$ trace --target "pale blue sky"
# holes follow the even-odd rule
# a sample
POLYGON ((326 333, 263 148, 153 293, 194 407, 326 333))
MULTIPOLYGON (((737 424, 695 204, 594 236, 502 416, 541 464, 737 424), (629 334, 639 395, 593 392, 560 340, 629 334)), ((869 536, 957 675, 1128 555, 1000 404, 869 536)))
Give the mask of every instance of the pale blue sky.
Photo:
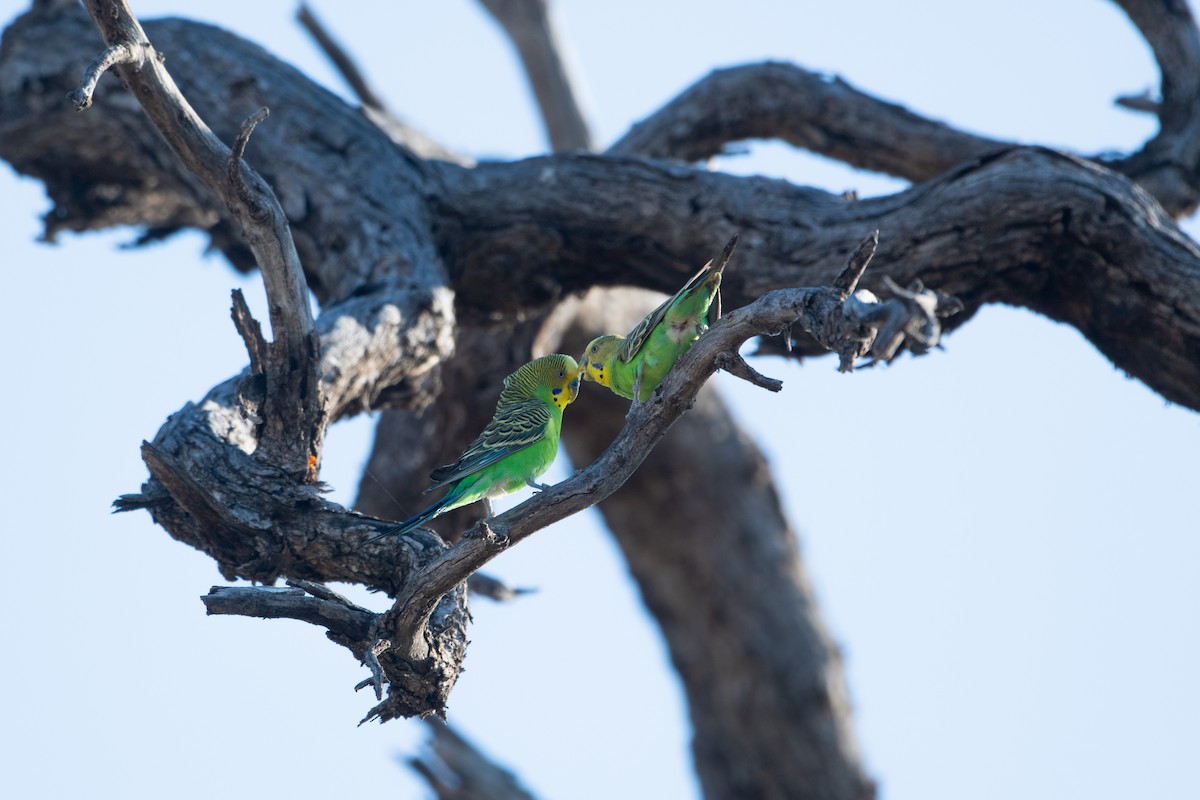
MULTIPOLYGON (((990 306, 932 356, 846 377, 826 358, 800 367, 771 359, 756 366, 786 382, 780 396, 717 377, 772 461, 832 633, 843 649, 864 757, 884 800, 1180 796, 1193 788, 1200 741, 1200 539, 1195 512, 1199 420, 1123 376, 1073 330, 1019 310, 990 306), (880 465, 874 481, 855 497, 842 492, 865 458, 880 465), (904 470, 906 453, 938 453, 936 464, 904 470)), ((132 230, 35 244, 44 193, 0 169, 0 220, 10 337, 0 414, 9 424, 2 482, 10 491, 8 574, 0 589, 7 654, 0 662, 0 794, 13 797, 194 798, 259 794, 424 797, 418 781, 392 759, 416 751, 425 733, 416 721, 356 727, 372 699, 351 689, 366 671, 309 625, 206 616, 198 597, 223 581, 208 558, 170 539, 143 514, 110 516, 109 503, 145 479, 137 448, 171 412, 243 367, 246 356, 228 317, 229 289, 240 285, 261 310, 261 283, 236 275, 193 234, 139 253, 117 250, 132 230)), ((1131 149, 1155 130, 1151 120, 1112 107, 1112 97, 1153 86, 1158 78, 1145 46, 1113 5, 1082 0, 994 5, 953 2, 575 2, 557 4, 601 145, 714 67, 774 57, 843 76, 864 90, 980 133, 1090 152, 1131 149)), ((543 798, 696 797, 679 683, 613 546, 591 514, 542 532, 495 561, 494 574, 541 591, 508 607, 476 603, 466 672, 450 700, 450 719, 543 798)), ((444 143, 480 157, 514 158, 543 150, 540 126, 506 42, 470 1, 397 3, 385 17, 319 0, 314 3, 397 111, 444 143)), ((292 2, 194 3, 198 17, 244 33, 338 92, 345 92, 293 20, 292 2)), ((871 195, 900 185, 771 145, 717 167, 871 195)), ((351 501, 373 422, 362 418, 332 429, 323 472, 341 502, 351 501)), ((188 3, 133 2, 142 17, 181 13, 188 3)), ((0 21, 8 23, 25 4, 0 0, 0 21)), ((586 392, 566 424, 586 424, 586 392)), ((383 598, 355 597, 379 609, 383 598)))

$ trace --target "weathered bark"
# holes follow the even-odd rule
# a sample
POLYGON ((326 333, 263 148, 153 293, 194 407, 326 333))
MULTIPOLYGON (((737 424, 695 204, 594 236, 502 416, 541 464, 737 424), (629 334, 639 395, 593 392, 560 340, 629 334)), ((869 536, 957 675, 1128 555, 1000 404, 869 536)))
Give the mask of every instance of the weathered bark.
POLYGON ((925 119, 899 105, 883 102, 854 88, 840 77, 818 74, 789 63, 762 63, 716 70, 681 93, 649 118, 638 123, 610 149, 614 153, 701 161, 721 154, 730 143, 752 139, 777 139, 854 166, 915 181, 929 180, 960 163, 1010 145, 1002 141, 960 132, 941 122, 925 119))
POLYGON ((1130 18, 1151 48, 1161 72, 1161 100, 1155 107, 1161 130, 1138 151, 1126 157, 1112 160, 1108 165, 1130 177, 1159 201, 1170 214, 1177 217, 1192 214, 1200 200, 1200 30, 1187 3, 1168 0, 1114 0, 1130 18))

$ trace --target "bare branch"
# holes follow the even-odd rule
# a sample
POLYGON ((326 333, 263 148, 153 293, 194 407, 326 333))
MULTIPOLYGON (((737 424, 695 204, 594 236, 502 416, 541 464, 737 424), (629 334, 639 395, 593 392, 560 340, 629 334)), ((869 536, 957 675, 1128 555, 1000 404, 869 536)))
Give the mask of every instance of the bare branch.
POLYGON ((79 87, 67 95, 79 112, 91 106, 96 85, 107 70, 117 65, 128 64, 140 69, 144 56, 143 48, 132 46, 124 41, 109 45, 101 55, 89 66, 79 87))
POLYGON ((297 12, 297 19, 313 38, 341 75, 364 106, 379 110, 386 110, 386 105, 371 87, 354 61, 335 39, 326 27, 314 13, 307 2, 302 2, 297 12))
POLYGON ((740 354, 734 353, 723 353, 717 363, 718 368, 725 371, 734 376, 772 392, 778 392, 782 390, 782 381, 766 377, 750 366, 740 354))
POLYGON ((1009 145, 1004 142, 965 133, 859 91, 839 77, 811 72, 795 65, 775 62, 717 69, 687 89, 649 117, 637 124, 608 151, 614 154, 631 154, 699 161, 721 154, 729 143, 749 139, 778 139, 863 169, 885 173, 916 182, 931 179, 959 163, 1009 145))
POLYGON ((1126 95, 1118 96, 1114 101, 1115 104, 1129 110, 1148 113, 1158 115, 1161 111, 1161 100, 1155 97, 1148 90, 1136 95, 1126 95))
POLYGON ((555 33, 546 0, 480 0, 481 4, 504 29, 519 55, 527 78, 537 100, 553 151, 592 150, 591 136, 563 56, 563 45, 555 33))
MULTIPOLYGON (((962 295, 969 313, 985 302, 1021 303, 1079 326, 1121 365, 1154 377, 1164 395, 1194 397, 1197 385, 1197 251, 1137 188, 1104 169, 1033 147, 988 156, 897 197, 855 203, 775 182, 735 179, 628 158, 566 157, 484 167, 472 173, 424 166, 405 151, 380 148, 369 130, 339 123, 332 101, 306 86, 320 102, 303 109, 335 143, 319 154, 329 162, 338 142, 354 137, 355 147, 337 155, 327 192, 309 192, 302 162, 282 161, 311 128, 302 124, 279 137, 280 119, 256 133, 255 144, 290 182, 285 192, 308 226, 299 234, 314 257, 317 293, 335 312, 321 318, 326 345, 322 371, 332 414, 376 404, 392 382, 406 399, 422 395, 421 383, 449 348, 420 347, 445 335, 449 315, 426 315, 444 256, 462 290, 461 307, 477 321, 509 320, 538 311, 566 294, 594 283, 630 283, 670 289, 736 226, 744 230, 745 269, 731 271, 725 288, 734 305, 772 286, 829 283, 848 254, 847 244, 877 226, 888 230, 890 246, 864 281, 881 290, 885 276, 906 287, 916 278, 962 295), (337 251, 331 233, 350 219, 369 234, 337 251), (382 193, 357 158, 365 151, 373 168, 398 180, 382 193), (426 291, 426 306, 403 302, 409 279, 426 291), (325 199, 356 197, 349 187, 366 197, 347 214, 325 199), (373 248, 375 233, 400 255, 389 257, 373 248), (436 197, 436 219, 423 204, 436 197), (482 195, 494 209, 475 208, 482 195), (438 229, 439 241, 418 232, 438 229)), ((156 471, 177 482, 184 503, 164 503, 162 486, 153 484, 129 504, 146 507, 169 529, 219 557, 226 573, 274 578, 283 573, 324 580, 333 573, 377 582, 397 591, 442 548, 430 537, 395 542, 374 551, 357 546, 375 523, 321 503, 320 496, 244 457, 257 443, 253 420, 239 410, 234 380, 194 407, 185 408, 156 439, 156 471), (225 499, 223 510, 192 501, 191 490, 225 499), (242 489, 256 482, 279 497, 265 498, 242 489), (180 462, 216 464, 210 476, 180 462), (207 515, 200 524, 188 514, 185 505, 207 515), (238 549, 221 544, 225 534, 238 540, 238 549)), ((234 40, 207 32, 197 47, 184 46, 186 26, 171 22, 160 29, 178 36, 180 59, 241 57, 234 40)), ((31 152, 28 140, 12 132, 34 130, 38 122, 5 117, 3 145, 31 152)), ((81 160, 60 148, 82 140, 67 121, 43 153, 81 160)), ((193 201, 185 179, 152 164, 146 173, 193 201)), ((247 52, 248 65, 229 64, 228 80, 273 69, 247 52)), ((231 94, 215 81, 208 102, 216 104, 231 94)), ((232 141, 237 118, 225 130, 232 141)))
POLYGON ((327 628, 331 639, 340 643, 362 642, 367 639, 376 615, 343 600, 317 596, 299 587, 227 586, 213 586, 202 599, 210 615, 233 615, 263 618, 281 618, 294 619, 327 628))
MULTIPOLYGON (((699 161, 721 154, 729 143, 750 139, 778 139, 854 166, 918 182, 929 180, 961 163, 1017 144, 970 134, 859 91, 839 77, 812 72, 788 63, 763 63, 715 70, 635 126, 609 150, 613 153, 627 153, 699 161)), ((1101 155, 1094 158, 1141 184, 1176 218, 1190 214, 1200 201, 1200 54, 1200 32, 1186 3, 1168 3, 1155 0, 1115 0, 1127 13, 1151 46, 1163 76, 1161 101, 1127 97, 1116 101, 1125 107, 1157 113, 1163 125, 1159 133, 1134 155, 1114 160, 1101 155)))
POLYGON ((261 374, 265 372, 266 354, 268 345, 262 332, 261 325, 252 316, 243 294, 240 289, 235 288, 232 292, 232 307, 231 316, 247 350, 250 362, 250 369, 252 374, 261 374))
POLYGON ((473 161, 460 153, 451 150, 406 122, 386 106, 380 94, 374 90, 351 56, 337 42, 329 31, 306 3, 302 3, 297 13, 297 19, 309 33, 347 83, 363 105, 364 115, 393 141, 411 150, 421 158, 444 160, 471 167, 473 161))
POLYGON ((232 152, 209 129, 187 102, 163 65, 162 60, 124 0, 89 0, 85 4, 108 46, 124 47, 132 52, 116 63, 121 75, 155 126, 188 168, 201 177, 212 191, 227 202, 230 212, 247 228, 247 237, 262 269, 272 303, 271 323, 276 336, 293 348, 302 348, 314 327, 307 299, 307 290, 283 212, 267 184, 246 166, 242 167, 242 180, 264 196, 260 201, 272 207, 273 224, 265 224, 244 214, 238 197, 226 191, 226 167, 232 152))
MULTIPOLYGON (((263 219, 271 211, 262 207, 249 186, 245 182, 241 170, 243 156, 251 135, 256 127, 269 116, 269 108, 262 107, 243 122, 230 154, 227 173, 229 184, 247 209, 252 218, 263 219)), ((297 271, 303 284, 303 273, 297 269, 297 271)), ((308 324, 311 331, 311 316, 308 324)))
POLYGON ((496 602, 503 603, 510 602, 523 595, 535 593, 537 589, 525 587, 513 587, 496 578, 482 573, 476 572, 469 576, 467 583, 468 588, 471 593, 486 597, 496 602))
POLYGON ((427 756, 409 759, 409 765, 423 777, 440 800, 532 800, 533 796, 522 787, 512 773, 494 764, 471 743, 440 719, 430 717, 425 719, 432 735, 427 756))
POLYGON ((244 123, 233 151, 223 145, 185 100, 125 0, 90 0, 85 4, 109 49, 88 71, 75 99, 78 109, 88 106, 99 66, 115 65, 148 116, 178 156, 224 203, 240 226, 260 268, 268 295, 274 343, 266 349, 264 363, 267 384, 262 416, 264 420, 263 455, 280 460, 294 470, 319 456, 326 424, 318 398, 316 341, 306 282, 282 207, 267 183, 243 162, 241 157, 252 129, 266 114, 265 107, 244 123))
POLYGON ((1159 132, 1137 152, 1109 164, 1137 182, 1155 197, 1169 213, 1178 218, 1192 213, 1200 200, 1200 32, 1188 3, 1159 0, 1115 0, 1142 34, 1153 53, 1161 73, 1161 100, 1155 107, 1161 126, 1159 132))

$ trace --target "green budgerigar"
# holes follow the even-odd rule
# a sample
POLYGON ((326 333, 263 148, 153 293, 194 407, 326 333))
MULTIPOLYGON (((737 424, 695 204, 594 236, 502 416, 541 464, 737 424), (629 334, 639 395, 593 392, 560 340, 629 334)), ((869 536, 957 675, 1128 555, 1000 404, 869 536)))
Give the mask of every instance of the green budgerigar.
POLYGON ((716 260, 710 261, 673 296, 657 307, 625 336, 607 335, 596 338, 587 347, 580 361, 582 379, 593 380, 625 398, 634 399, 635 404, 647 400, 679 359, 708 327, 720 317, 720 286, 722 273, 738 240, 736 233, 716 260))
POLYGON ((537 358, 506 377, 493 418, 455 463, 436 468, 429 474, 434 483, 426 492, 448 485, 450 489, 438 502, 405 521, 385 530, 371 540, 413 529, 448 511, 482 499, 486 502, 493 498, 513 492, 525 486, 546 489, 534 480, 547 470, 557 454, 563 411, 578 395, 580 367, 570 355, 554 354, 537 358))

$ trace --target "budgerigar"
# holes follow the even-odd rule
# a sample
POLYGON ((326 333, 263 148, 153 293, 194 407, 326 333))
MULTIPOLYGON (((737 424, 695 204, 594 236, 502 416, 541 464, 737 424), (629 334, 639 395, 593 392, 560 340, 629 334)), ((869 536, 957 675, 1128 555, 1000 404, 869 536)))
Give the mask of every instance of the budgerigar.
POLYGON ((515 491, 527 485, 540 489, 548 488, 534 480, 549 468, 557 453, 563 411, 578 395, 580 367, 569 355, 554 354, 537 358, 506 377, 493 418, 478 437, 470 444, 455 463, 435 468, 429 475, 435 483, 426 492, 445 485, 451 486, 441 500, 407 520, 383 531, 372 540, 413 529, 448 511, 482 499, 486 501, 515 491))
POLYGON ((720 286, 722 273, 738 240, 736 233, 715 261, 710 261, 672 297, 662 303, 625 336, 607 335, 596 338, 587 347, 580 361, 582 379, 595 381, 623 397, 634 400, 635 404, 648 399, 680 357, 707 328, 720 317, 720 286))

